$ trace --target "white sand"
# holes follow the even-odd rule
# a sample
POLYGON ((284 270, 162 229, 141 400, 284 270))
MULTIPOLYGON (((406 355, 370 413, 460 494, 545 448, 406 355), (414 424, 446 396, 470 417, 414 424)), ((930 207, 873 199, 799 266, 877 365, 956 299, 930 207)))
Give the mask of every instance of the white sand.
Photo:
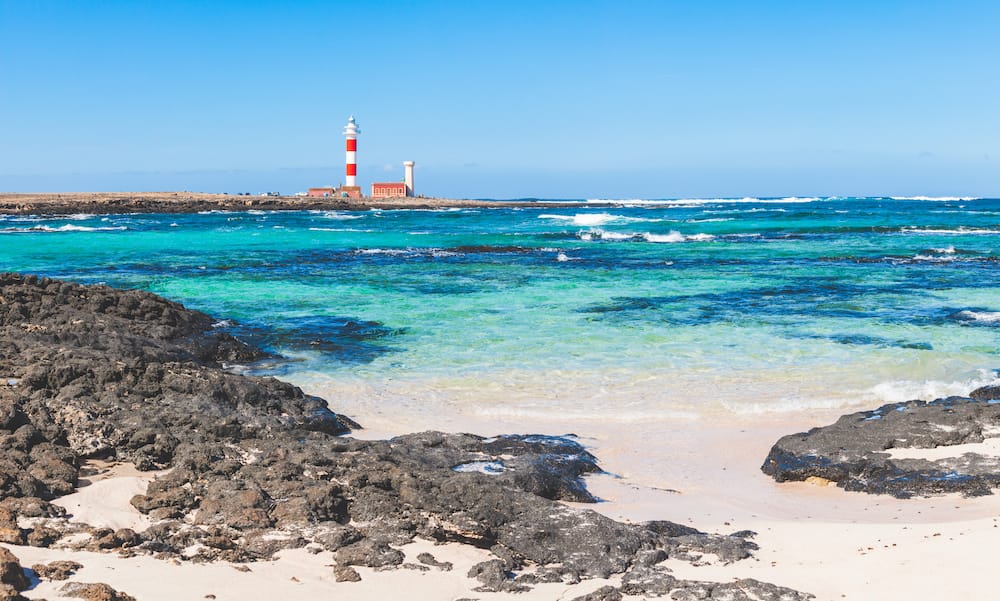
POLYGON ((82 477, 77 491, 52 502, 65 508, 70 516, 70 521, 109 527, 114 529, 129 528, 139 532, 148 528, 151 523, 149 518, 132 507, 129 502, 134 495, 145 493, 149 481, 159 474, 152 472, 140 472, 129 464, 110 463, 99 461, 89 461, 82 466, 86 470, 96 471, 94 475, 82 477))
MULTIPOLYGON (((670 519, 713 532, 756 531, 760 548, 751 559, 726 566, 714 562, 697 566, 677 560, 667 562, 679 578, 721 581, 750 577, 814 593, 821 600, 996 599, 992 550, 1000 540, 1000 497, 970 499, 949 497, 903 500, 841 491, 835 487, 801 483, 777 484, 758 470, 772 442, 782 435, 831 421, 834 413, 717 421, 709 424, 696 420, 635 424, 610 422, 558 423, 533 422, 533 431, 555 434, 573 430, 581 434, 610 474, 590 477, 589 487, 606 501, 591 507, 614 518, 627 520, 670 519)), ((423 541, 401 547, 410 563, 423 551, 456 565, 451 572, 402 570, 380 572, 360 567, 361 583, 335 583, 332 570, 332 554, 301 549, 283 552, 277 561, 250 564, 251 572, 242 573, 229 564, 179 564, 143 557, 125 559, 107 554, 11 546, 24 565, 71 558, 85 565, 72 580, 84 582, 105 582, 144 601, 216 598, 220 600, 284 599, 443 600, 466 597, 484 599, 571 599, 618 580, 536 586, 530 593, 514 595, 472 591, 478 582, 465 577, 470 566, 489 557, 485 551, 461 545, 436 545, 423 541)), ((128 505, 128 498, 142 490, 150 476, 119 467, 94 478, 92 484, 59 501, 79 519, 93 524, 141 529, 147 519, 128 505)), ((469 421, 467 430, 488 432, 524 431, 523 424, 469 421)), ((57 599, 60 582, 43 582, 25 596, 57 599)))
MULTIPOLYGON (((933 599, 993 600, 998 598, 991 569, 993 547, 1000 543, 1000 495, 969 499, 953 496, 901 500, 890 497, 846 492, 834 486, 802 483, 777 483, 759 470, 772 444, 781 436, 834 422, 846 409, 828 409, 753 416, 726 415, 639 421, 615 420, 612 412, 603 420, 546 420, 534 415, 529 430, 546 434, 578 433, 609 474, 588 477, 588 488, 605 502, 590 507, 616 519, 635 521, 667 519, 719 534, 752 529, 761 548, 751 559, 726 566, 697 566, 673 560, 668 563, 678 577, 719 581, 751 577, 815 594, 819 600, 857 599, 883 601, 933 599)), ((525 424, 512 420, 481 420, 467 415, 463 430, 486 435, 507 432, 525 432, 525 424)), ((900 455, 952 456, 965 450, 995 455, 995 439, 983 443, 938 451, 900 451, 900 455)), ((357 416, 360 421, 383 427, 376 435, 385 435, 390 421, 379 415, 357 416)))

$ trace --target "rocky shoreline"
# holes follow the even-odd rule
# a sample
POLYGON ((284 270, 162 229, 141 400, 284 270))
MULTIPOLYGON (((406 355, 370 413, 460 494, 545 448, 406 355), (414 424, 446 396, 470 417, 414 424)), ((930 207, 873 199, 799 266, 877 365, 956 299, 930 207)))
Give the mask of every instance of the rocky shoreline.
MULTIPOLYGON (((179 192, 141 193, 76 193, 26 194, 0 193, 0 215, 59 215, 82 214, 155 213, 193 213, 209 211, 244 211, 251 210, 274 211, 319 210, 421 209, 504 207, 508 208, 538 206, 530 201, 492 201, 465 199, 449 199, 420 197, 401 199, 345 199, 314 197, 296 197, 237 196, 231 195, 179 192)), ((580 206, 584 203, 565 203, 565 206, 580 206)))
POLYGON ((846 490, 891 495, 900 498, 958 492, 966 497, 987 495, 1000 486, 1000 461, 994 452, 979 447, 988 439, 1000 435, 1000 386, 988 386, 970 392, 969 397, 950 397, 928 402, 916 400, 886 405, 874 410, 858 412, 841 417, 835 424, 783 437, 773 446, 761 469, 779 482, 794 481, 831 482, 846 490))
POLYGON ((623 523, 564 502, 594 502, 581 477, 601 470, 596 459, 571 437, 504 435, 494 437, 426 432, 377 441, 357 440, 346 435, 359 424, 331 410, 325 401, 275 379, 236 374, 223 367, 260 360, 266 354, 212 327, 215 319, 144 292, 81 285, 31 276, 0 274, 0 468, 0 543, 149 555, 180 562, 253 562, 290 548, 333 553, 337 581, 361 578, 354 566, 424 570, 449 568, 430 554, 421 554, 416 564, 406 563, 401 549, 416 539, 472 545, 493 555, 468 571, 481 592, 517 592, 548 582, 572 583, 620 574, 620 586, 603 587, 586 599, 620 599, 622 595, 669 596, 676 599, 809 599, 812 595, 749 579, 713 582, 678 579, 662 565, 665 560, 735 562, 747 559, 757 549, 750 531, 711 535, 670 521, 623 523), (70 521, 65 509, 51 502, 77 489, 85 461, 131 462, 141 470, 164 470, 130 503, 152 523, 144 530, 107 528, 70 521))

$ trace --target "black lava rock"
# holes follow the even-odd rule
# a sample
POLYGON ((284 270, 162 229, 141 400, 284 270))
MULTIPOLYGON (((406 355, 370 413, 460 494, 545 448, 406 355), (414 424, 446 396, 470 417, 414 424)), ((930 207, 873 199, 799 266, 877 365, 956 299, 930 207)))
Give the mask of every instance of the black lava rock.
POLYGON ((981 390, 973 394, 980 398, 950 397, 929 402, 915 401, 885 405, 873 411, 864 411, 843 416, 834 424, 783 437, 773 446, 761 469, 779 481, 801 481, 813 477, 834 482, 846 490, 893 495, 900 498, 955 492, 970 496, 989 494, 1000 484, 1000 467, 994 457, 963 449, 939 459, 907 457, 906 449, 930 449, 982 442, 988 433, 1000 427, 1000 405, 987 400, 990 394, 981 390))

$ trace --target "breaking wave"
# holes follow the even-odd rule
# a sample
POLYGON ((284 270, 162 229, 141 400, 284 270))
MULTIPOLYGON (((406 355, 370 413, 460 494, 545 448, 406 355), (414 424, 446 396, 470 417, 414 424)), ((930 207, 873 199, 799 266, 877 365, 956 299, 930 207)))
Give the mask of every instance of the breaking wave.
POLYGON ((599 226, 614 222, 623 223, 648 222, 659 222, 664 220, 624 216, 605 213, 583 213, 572 215, 543 214, 538 216, 541 219, 549 219, 569 222, 577 226, 599 226))
POLYGON ((907 227, 902 228, 901 232, 905 234, 925 234, 948 235, 1000 235, 1000 230, 996 229, 978 228, 972 228, 960 226, 952 229, 927 228, 907 227))
POLYGON ((943 196, 939 197, 927 196, 891 196, 890 199, 895 200, 920 201, 945 202, 952 201, 964 201, 979 200, 981 197, 965 197, 943 196))
POLYGON ((701 233, 690 235, 686 235, 673 230, 666 234, 656 234, 647 232, 641 233, 633 233, 611 232, 599 229, 592 229, 585 232, 580 232, 577 236, 580 240, 587 241, 601 240, 606 241, 632 241, 656 243, 672 243, 706 241, 715 240, 715 235, 701 233))
POLYGON ((673 199, 588 199, 584 202, 596 204, 612 204, 626 206, 641 206, 645 205, 656 206, 695 206, 707 204, 728 204, 749 203, 772 204, 808 203, 834 199, 833 198, 815 197, 793 197, 773 198, 744 197, 740 198, 695 198, 673 199))
POLYGON ((61 226, 55 227, 44 225, 33 226, 29 228, 7 228, 0 230, 3 233, 33 233, 44 232, 48 233, 69 232, 99 232, 122 231, 129 229, 125 226, 110 226, 98 227, 82 226, 70 224, 66 224, 61 226))
POLYGON ((965 323, 994 324, 1000 324, 1000 312, 990 311, 982 311, 964 310, 955 313, 952 317, 958 321, 965 323))

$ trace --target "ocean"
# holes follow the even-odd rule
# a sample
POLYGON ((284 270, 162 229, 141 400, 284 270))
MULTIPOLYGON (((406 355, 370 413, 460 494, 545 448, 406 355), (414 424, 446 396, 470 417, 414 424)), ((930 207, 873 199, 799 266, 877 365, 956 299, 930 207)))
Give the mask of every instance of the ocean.
POLYGON ((1000 200, 956 198, 749 198, 543 202, 528 208, 92 215, 0 217, 0 269, 148 290, 218 317, 218 326, 284 357, 251 368, 289 380, 327 398, 334 410, 385 428, 464 428, 471 424, 550 422, 571 425, 611 421, 640 428, 659 420, 750 416, 819 409, 840 411, 915 398, 931 400, 997 381, 1000 347, 1000 200))

